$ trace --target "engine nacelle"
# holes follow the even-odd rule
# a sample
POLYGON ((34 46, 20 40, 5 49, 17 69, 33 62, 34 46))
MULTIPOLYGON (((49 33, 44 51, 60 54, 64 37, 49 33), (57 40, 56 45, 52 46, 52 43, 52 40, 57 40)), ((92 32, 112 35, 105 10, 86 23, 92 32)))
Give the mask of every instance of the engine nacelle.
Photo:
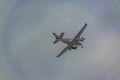
POLYGON ((83 36, 82 38, 76 39, 78 41, 84 41, 85 39, 83 36))
POLYGON ((78 42, 77 41, 76 45, 82 45, 82 43, 78 42))
POLYGON ((77 49, 79 47, 71 47, 71 49, 77 49))

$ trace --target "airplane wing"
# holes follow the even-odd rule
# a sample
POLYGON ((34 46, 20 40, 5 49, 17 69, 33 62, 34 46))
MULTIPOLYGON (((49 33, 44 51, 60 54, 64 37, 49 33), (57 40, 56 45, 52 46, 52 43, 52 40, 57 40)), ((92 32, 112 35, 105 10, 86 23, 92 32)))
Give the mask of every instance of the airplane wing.
POLYGON ((85 24, 82 28, 73 39, 79 39, 81 35, 87 26, 86 22, 85 24))
POLYGON ((69 49, 69 45, 63 49, 56 57, 59 57, 65 52, 69 49))

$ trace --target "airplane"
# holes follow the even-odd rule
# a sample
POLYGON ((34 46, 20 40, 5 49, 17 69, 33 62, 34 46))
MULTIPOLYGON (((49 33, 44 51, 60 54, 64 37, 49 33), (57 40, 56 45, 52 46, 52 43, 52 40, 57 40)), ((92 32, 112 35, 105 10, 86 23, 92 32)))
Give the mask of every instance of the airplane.
POLYGON ((80 30, 75 36, 73 39, 69 39, 69 38, 63 38, 64 34, 63 32, 59 36, 56 33, 53 33, 54 36, 57 39, 52 43, 55 44, 58 43, 60 41, 68 45, 56 57, 60 57, 62 54, 68 50, 71 51, 71 49, 77 49, 78 47, 77 46, 81 46, 83 48, 83 46, 81 42, 83 42, 86 38, 83 37, 82 38, 80 38, 82 33, 82 34, 85 29, 87 27, 87 23, 84 24, 84 26, 80 30), (80 42, 80 41, 82 41, 80 42))

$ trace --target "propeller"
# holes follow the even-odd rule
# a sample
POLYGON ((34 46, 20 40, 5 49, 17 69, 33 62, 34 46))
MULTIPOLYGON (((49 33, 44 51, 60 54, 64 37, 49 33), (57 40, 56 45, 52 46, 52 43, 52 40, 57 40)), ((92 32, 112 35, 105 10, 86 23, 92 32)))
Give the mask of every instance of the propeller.
POLYGON ((85 39, 83 35, 82 38, 81 38, 84 43, 84 40, 86 40, 86 37, 85 39))

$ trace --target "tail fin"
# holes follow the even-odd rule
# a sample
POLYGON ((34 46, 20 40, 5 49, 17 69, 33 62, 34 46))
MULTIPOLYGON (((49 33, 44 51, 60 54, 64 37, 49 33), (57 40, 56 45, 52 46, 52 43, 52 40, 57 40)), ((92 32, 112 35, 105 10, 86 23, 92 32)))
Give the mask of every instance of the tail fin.
POLYGON ((52 34, 54 35, 56 39, 53 43, 54 44, 55 44, 61 40, 64 35, 63 31, 59 36, 55 33, 52 34))

